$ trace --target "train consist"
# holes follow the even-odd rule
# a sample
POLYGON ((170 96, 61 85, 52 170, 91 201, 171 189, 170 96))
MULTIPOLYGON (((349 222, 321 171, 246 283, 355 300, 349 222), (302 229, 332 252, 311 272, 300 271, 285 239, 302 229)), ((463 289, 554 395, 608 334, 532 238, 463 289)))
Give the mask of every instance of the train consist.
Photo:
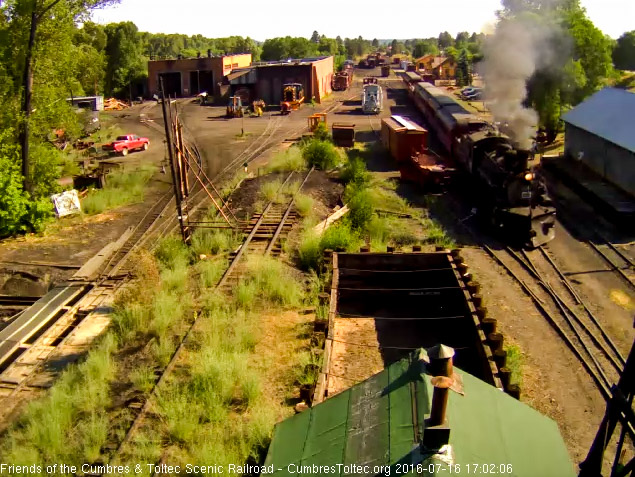
POLYGON ((405 75, 404 80, 408 86, 409 94, 450 158, 474 180, 477 210, 496 227, 528 247, 534 248, 552 240, 555 235, 555 208, 547 195, 545 185, 531 166, 532 154, 528 151, 516 148, 509 137, 500 133, 493 124, 469 112, 443 91, 429 83, 417 80, 410 75, 405 75))
POLYGON ((342 70, 334 74, 332 81, 332 87, 333 91, 343 91, 349 88, 352 82, 353 76, 353 66, 351 62, 347 61, 342 66, 342 70))
POLYGON ((363 83, 363 89, 361 98, 362 110, 364 114, 377 114, 382 111, 383 101, 383 91, 381 87, 377 82, 377 78, 364 78, 363 83))

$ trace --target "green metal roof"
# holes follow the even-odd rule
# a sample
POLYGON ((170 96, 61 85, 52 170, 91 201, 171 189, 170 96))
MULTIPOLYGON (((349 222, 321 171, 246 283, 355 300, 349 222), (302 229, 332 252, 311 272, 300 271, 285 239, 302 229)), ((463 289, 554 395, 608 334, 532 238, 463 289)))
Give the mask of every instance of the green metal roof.
MULTIPOLYGON (((418 444, 424 431, 424 420, 428 417, 433 389, 419 356, 420 350, 388 367, 382 372, 323 402, 308 410, 287 419, 276 426, 265 464, 273 467, 274 475, 444 475, 450 474, 446 461, 437 459, 429 460, 430 454, 422 455, 418 444), (390 474, 380 471, 379 466, 390 466, 390 474), (414 464, 413 468, 404 469, 402 464, 414 464), (303 474, 299 466, 309 466, 303 474), (313 465, 330 467, 319 469, 313 465), (369 467, 360 469, 352 465, 369 467)), ((456 368, 462 378, 464 395, 450 391, 448 410, 451 454, 455 472, 460 466, 461 475, 491 473, 521 477, 562 477, 575 476, 566 448, 555 422, 495 388, 456 368), (487 469, 475 466, 489 465, 487 469)))

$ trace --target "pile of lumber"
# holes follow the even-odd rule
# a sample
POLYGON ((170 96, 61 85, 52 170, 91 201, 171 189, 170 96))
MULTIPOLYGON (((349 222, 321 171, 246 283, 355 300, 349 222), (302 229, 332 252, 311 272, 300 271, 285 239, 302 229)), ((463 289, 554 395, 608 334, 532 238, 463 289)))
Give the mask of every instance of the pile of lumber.
POLYGON ((115 98, 110 98, 105 100, 104 101, 104 110, 109 111, 120 111, 129 107, 127 103, 120 101, 115 98))

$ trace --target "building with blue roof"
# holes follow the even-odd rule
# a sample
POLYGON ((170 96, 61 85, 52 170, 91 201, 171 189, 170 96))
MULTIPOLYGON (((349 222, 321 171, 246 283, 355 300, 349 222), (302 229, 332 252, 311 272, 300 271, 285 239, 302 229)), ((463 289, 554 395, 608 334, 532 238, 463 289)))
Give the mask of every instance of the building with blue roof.
POLYGON ((605 180, 631 195, 635 197, 635 94, 624 90, 613 88, 605 88, 595 94, 563 116, 565 124, 565 153, 568 157, 582 162, 605 180))

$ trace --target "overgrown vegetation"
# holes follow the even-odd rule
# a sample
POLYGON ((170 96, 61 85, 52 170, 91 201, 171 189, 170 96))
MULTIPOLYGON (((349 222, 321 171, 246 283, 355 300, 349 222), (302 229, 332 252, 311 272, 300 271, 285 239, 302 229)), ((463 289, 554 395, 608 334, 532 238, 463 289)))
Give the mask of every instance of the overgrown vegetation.
POLYGON ((522 352, 518 346, 514 344, 509 344, 504 347, 507 352, 506 366, 511 372, 510 379, 510 383, 516 384, 522 387, 523 380, 523 376, 522 369, 524 360, 522 352))
POLYGON ((305 270, 320 270, 324 249, 336 250, 357 251, 363 244, 368 244, 373 251, 385 251, 387 246, 406 247, 419 243, 427 243, 451 248, 455 245, 440 225, 421 210, 412 207, 395 192, 395 182, 377 179, 366 169, 365 158, 377 151, 362 149, 351 149, 348 153, 348 160, 340 169, 340 179, 346 184, 343 198, 349 209, 348 213, 337 223, 328 228, 321 236, 312 229, 312 222, 306 225, 297 248, 298 265, 305 270))
POLYGON ((341 157, 338 151, 332 143, 328 141, 317 140, 313 140, 304 146, 303 151, 303 157, 309 166, 313 166, 322 170, 330 170, 336 167, 341 161, 341 157))
POLYGON ((306 168, 306 163, 302 155, 302 152, 300 148, 294 146, 276 154, 269 162, 266 168, 266 172, 270 173, 283 172, 300 171, 306 168))
POLYGON ((107 176, 106 184, 103 189, 96 189, 90 192, 82 202, 82 209, 84 213, 91 215, 101 213, 107 210, 143 200, 146 185, 156 170, 155 166, 149 165, 143 165, 138 169, 127 172, 116 172, 112 173, 107 176))

